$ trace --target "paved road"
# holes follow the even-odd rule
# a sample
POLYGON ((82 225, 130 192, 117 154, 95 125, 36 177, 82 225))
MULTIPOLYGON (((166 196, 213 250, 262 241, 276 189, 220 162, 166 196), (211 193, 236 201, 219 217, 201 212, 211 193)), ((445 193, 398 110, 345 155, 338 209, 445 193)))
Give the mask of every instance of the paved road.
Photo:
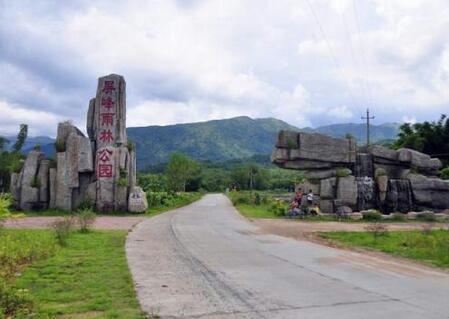
POLYGON ((194 204, 150 219, 139 224, 129 236, 127 242, 127 256, 136 285, 139 299, 144 310, 165 318, 330 318, 334 319, 363 318, 408 318, 449 318, 449 275, 432 269, 401 262, 382 260, 374 257, 331 248, 304 241, 300 241, 268 234, 260 234, 255 227, 238 215, 227 198, 222 195, 209 195, 194 204))

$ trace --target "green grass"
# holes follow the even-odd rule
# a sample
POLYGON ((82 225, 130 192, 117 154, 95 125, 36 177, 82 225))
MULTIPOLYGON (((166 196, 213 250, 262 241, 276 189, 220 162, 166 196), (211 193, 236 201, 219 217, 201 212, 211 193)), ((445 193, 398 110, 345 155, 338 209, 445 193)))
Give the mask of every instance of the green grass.
POLYGON ((282 218, 274 213, 273 211, 268 210, 268 206, 264 205, 257 206, 249 204, 237 204, 236 207, 239 212, 244 216, 248 218, 265 218, 269 219, 274 218, 282 218))
POLYGON ((359 247, 376 250, 395 255, 408 258, 441 267, 449 268, 449 231, 445 230, 434 230, 430 231, 415 231, 387 232, 385 235, 376 237, 370 232, 337 232, 319 233, 322 237, 349 247, 359 247))
POLYGON ((150 207, 145 214, 145 216, 154 216, 170 210, 182 207, 190 204, 200 199, 203 195, 201 193, 195 192, 191 192, 193 193, 184 193, 184 196, 179 197, 177 200, 171 202, 164 205, 161 205, 150 207))
MULTIPOLYGON (((39 318, 55 317, 68 318, 145 318, 139 307, 135 294, 125 255, 124 244, 127 233, 123 231, 95 231, 87 233, 74 232, 68 240, 68 246, 60 249, 50 258, 38 261, 27 267, 23 273, 16 281, 16 286, 30 291, 36 304, 39 318)), ((45 237, 52 232, 48 230, 34 231, 26 230, 20 232, 40 232, 45 237)))
MULTIPOLYGON (((188 193, 184 193, 180 196, 171 201, 167 202, 162 205, 150 206, 148 210, 143 214, 138 214, 126 212, 114 212, 106 214, 99 213, 97 216, 116 216, 120 217, 129 216, 154 216, 170 210, 182 207, 200 199, 202 196, 202 194, 197 192, 190 192, 188 193)), ((69 212, 61 210, 55 209, 48 209, 46 210, 36 211, 14 212, 18 214, 20 213, 27 217, 35 217, 44 216, 48 217, 59 216, 68 216, 73 215, 73 212, 69 212)))

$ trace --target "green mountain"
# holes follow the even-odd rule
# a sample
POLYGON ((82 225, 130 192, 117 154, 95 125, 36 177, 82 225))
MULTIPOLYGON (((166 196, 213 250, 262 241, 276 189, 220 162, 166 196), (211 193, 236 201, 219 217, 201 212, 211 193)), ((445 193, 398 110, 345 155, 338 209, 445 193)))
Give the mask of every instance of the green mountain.
MULTIPOLYGON (((366 125, 361 123, 347 123, 345 124, 336 124, 317 127, 316 129, 312 129, 313 131, 328 135, 335 137, 344 137, 348 133, 355 137, 360 145, 366 142, 366 125)), ((374 143, 382 141, 396 139, 399 129, 400 123, 387 123, 379 125, 370 125, 370 140, 374 143)))
MULTIPOLYGON (((317 132, 336 137, 343 137, 348 133, 353 135, 362 146, 366 138, 366 127, 363 123, 357 124, 352 123, 327 125, 315 128, 306 128, 300 129, 280 120, 272 118, 258 119, 252 119, 248 117, 237 117, 235 118, 203 122, 162 126, 132 127, 127 129, 128 137, 136 144, 137 150, 138 166, 139 170, 154 167, 166 162, 172 152, 181 152, 197 160, 215 162, 223 162, 235 160, 245 161, 256 155, 265 155, 265 160, 272 151, 276 140, 278 130, 299 130, 309 132, 317 132)), ((371 139, 372 143, 389 141, 396 138, 400 124, 393 123, 371 126, 371 139)), ((35 138, 29 137, 23 149, 25 154, 36 144, 40 144, 44 152, 51 157, 54 153, 53 139, 46 137, 39 137, 35 138)), ((13 137, 9 138, 14 141, 13 137)))
POLYGON ((154 164, 166 162, 171 152, 181 152, 193 158, 203 161, 223 161, 250 157, 257 154, 270 154, 273 148, 279 130, 300 130, 295 127, 282 121, 273 118, 259 119, 252 119, 248 117, 237 117, 235 118, 195 123, 160 126, 136 127, 127 129, 129 139, 136 143, 138 157, 138 168, 142 169, 154 164))

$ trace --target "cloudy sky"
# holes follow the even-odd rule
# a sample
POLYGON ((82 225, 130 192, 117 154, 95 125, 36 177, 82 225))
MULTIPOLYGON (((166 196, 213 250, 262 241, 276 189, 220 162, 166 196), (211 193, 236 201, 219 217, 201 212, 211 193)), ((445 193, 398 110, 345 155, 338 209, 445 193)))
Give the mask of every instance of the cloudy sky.
POLYGON ((111 73, 125 75, 127 86, 128 126, 160 125, 225 118, 243 115, 254 117, 275 117, 301 127, 346 122, 358 122, 367 105, 376 113, 376 123, 399 121, 432 120, 449 111, 449 4, 447 0, 200 0, 93 1, 89 0, 65 1, 50 1, 0 0, 0 134, 15 134, 20 122, 28 123, 32 135, 55 135, 57 121, 72 119, 75 124, 84 127, 88 101, 95 93, 97 77, 111 73))

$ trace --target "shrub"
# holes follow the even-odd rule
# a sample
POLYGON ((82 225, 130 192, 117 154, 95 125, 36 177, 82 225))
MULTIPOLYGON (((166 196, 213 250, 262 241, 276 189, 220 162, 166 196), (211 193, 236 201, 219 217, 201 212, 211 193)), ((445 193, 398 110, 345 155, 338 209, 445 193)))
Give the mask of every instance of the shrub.
POLYGON ((57 139, 54 144, 56 152, 65 152, 66 150, 66 145, 65 141, 57 139))
POLYGON ((41 151, 42 149, 40 144, 36 144, 33 148, 33 150, 37 151, 41 151))
POLYGON ((288 139, 287 142, 287 148, 290 149, 294 149, 296 146, 296 144, 294 140, 292 139, 288 139))
POLYGON ((52 225, 52 227, 54 231, 55 237, 60 246, 65 246, 67 245, 67 241, 71 233, 73 226, 73 219, 70 215, 70 217, 63 217, 65 218, 54 222, 52 225))
POLYGON ((370 210, 362 212, 363 218, 364 220, 371 221, 378 221, 382 219, 382 217, 381 213, 375 210, 370 210))
POLYGON ((131 152, 135 150, 135 145, 132 141, 128 139, 127 146, 129 152, 131 152))
POLYGON ((390 220, 393 221, 405 221, 407 219, 405 214, 397 212, 396 213, 392 213, 392 216, 390 220))
POLYGON ((232 201, 234 205, 243 204, 251 204, 251 199, 249 195, 245 194, 238 194, 232 198, 232 201))
POLYGON ((276 215, 278 216, 282 216, 286 215, 287 211, 287 209, 286 205, 283 201, 279 200, 275 200, 271 205, 269 209, 272 212, 276 215))
POLYGON ((371 233, 374 237, 376 239, 381 236, 385 236, 388 232, 388 229, 386 225, 378 222, 375 222, 365 227, 365 230, 371 233))
POLYGON ((447 168, 443 168, 440 172, 440 177, 445 180, 449 180, 449 167, 445 167, 447 168))
POLYGON ((16 173, 20 173, 24 165, 24 162, 21 160, 17 160, 19 161, 15 161, 11 164, 12 172, 16 173))
POLYGON ((28 290, 24 289, 18 289, 12 286, 0 278, 0 318, 29 318, 33 311, 34 305, 33 301, 30 294, 28 290))
POLYGON ((260 194, 256 192, 255 195, 254 200, 254 204, 258 206, 261 204, 261 198, 260 194))
POLYGON ((119 171, 119 178, 118 183, 117 181, 118 186, 124 187, 128 187, 129 183, 128 177, 128 173, 126 169, 122 168, 120 168, 119 171))
POLYGON ((77 217, 77 221, 80 228, 80 232, 86 233, 89 232, 96 219, 96 215, 92 210, 88 209, 84 209, 80 211, 79 211, 76 216, 77 217))
POLYGON ((436 218, 433 212, 422 212, 417 215, 416 218, 421 221, 432 222, 436 221, 436 218))
POLYGON ((82 201, 80 205, 78 206, 78 210, 82 211, 83 210, 89 210, 94 211, 95 209, 95 202, 89 199, 85 199, 87 200, 82 201))
POLYGON ((337 168, 336 172, 336 176, 339 177, 346 177, 350 175, 349 171, 347 170, 349 169, 343 168, 337 168))
POLYGON ((1 195, 0 193, 0 227, 3 226, 3 223, 5 219, 11 216, 10 210, 9 209, 12 203, 12 199, 11 195, 6 193, 2 193, 1 195))

